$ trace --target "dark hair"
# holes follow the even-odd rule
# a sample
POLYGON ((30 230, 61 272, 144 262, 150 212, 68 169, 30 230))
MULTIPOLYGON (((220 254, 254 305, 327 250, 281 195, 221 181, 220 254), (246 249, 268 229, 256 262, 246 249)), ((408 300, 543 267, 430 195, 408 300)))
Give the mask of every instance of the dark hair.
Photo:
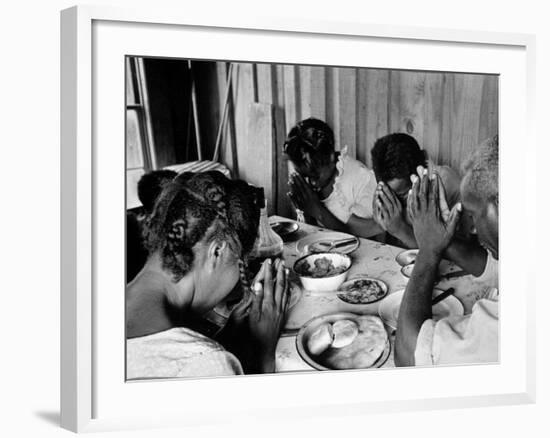
POLYGON ((256 238, 259 220, 259 209, 256 199, 256 189, 241 181, 230 181, 221 172, 212 171, 201 173, 187 172, 179 175, 165 186, 158 198, 152 213, 147 220, 144 233, 145 244, 150 254, 159 251, 162 262, 162 267, 172 273, 174 282, 179 281, 192 267, 194 260, 193 248, 200 241, 210 242, 216 239, 227 242, 236 255, 240 259, 251 250, 256 238))
POLYGON ((308 118, 297 123, 289 132, 283 148, 284 153, 297 165, 304 165, 306 162, 306 156, 309 155, 313 165, 327 165, 331 156, 334 152, 334 134, 331 128, 324 122, 318 119, 312 118, 308 118))
POLYGON ((483 141, 479 146, 463 164, 463 168, 464 176, 461 185, 461 193, 472 194, 486 203, 493 202, 498 205, 499 195, 498 185, 499 173, 499 144, 498 135, 483 141))
POLYGON ((426 166, 426 155, 424 151, 420 149, 418 142, 410 135, 403 133, 393 133, 380 138, 375 143, 371 151, 373 169, 377 180, 386 182, 396 178, 401 179, 409 179, 410 175, 416 173, 416 167, 420 165, 426 166))
POLYGON ((178 174, 174 171, 170 170, 156 170, 145 174, 141 177, 138 183, 138 197, 146 213, 151 213, 154 207, 154 203, 165 185, 172 180, 178 174))

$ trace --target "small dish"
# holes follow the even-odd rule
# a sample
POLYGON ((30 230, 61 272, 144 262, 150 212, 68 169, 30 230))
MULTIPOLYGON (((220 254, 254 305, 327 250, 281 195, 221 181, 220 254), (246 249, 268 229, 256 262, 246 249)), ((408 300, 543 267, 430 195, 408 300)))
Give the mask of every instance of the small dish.
POLYGON ((409 250, 403 251, 398 254, 395 259, 398 264, 403 267, 410 265, 414 263, 418 254, 418 249, 413 249, 409 250))
POLYGON ((270 223, 272 230, 276 232, 281 238, 285 239, 294 234, 300 229, 298 222, 284 221, 278 221, 270 223))
POLYGON ((337 297, 348 304, 357 306, 371 304, 383 299, 388 294, 388 286, 381 280, 364 275, 360 275, 343 283, 338 289, 337 297), (373 289, 373 285, 377 285, 377 290, 373 289))

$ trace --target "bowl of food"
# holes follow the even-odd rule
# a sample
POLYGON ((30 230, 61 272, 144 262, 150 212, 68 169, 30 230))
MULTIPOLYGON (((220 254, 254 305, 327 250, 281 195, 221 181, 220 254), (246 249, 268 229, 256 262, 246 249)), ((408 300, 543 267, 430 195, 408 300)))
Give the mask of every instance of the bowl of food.
POLYGON ((336 291, 345 280, 352 263, 350 256, 338 253, 315 253, 303 257, 297 260, 294 264, 294 270, 299 277, 304 289, 311 291, 325 292, 332 291, 336 291))
POLYGON ((378 316, 370 315, 360 315, 353 313, 341 312, 316 317, 307 322, 300 330, 296 339, 297 350, 302 359, 312 367, 318 370, 337 370, 371 368, 378 367, 385 363, 390 353, 390 344, 387 331, 382 321, 378 316))
POLYGON ((338 289, 337 297, 341 300, 349 304, 358 305, 363 305, 375 303, 385 297, 388 292, 388 286, 383 281, 363 275, 357 276, 343 283, 338 289))

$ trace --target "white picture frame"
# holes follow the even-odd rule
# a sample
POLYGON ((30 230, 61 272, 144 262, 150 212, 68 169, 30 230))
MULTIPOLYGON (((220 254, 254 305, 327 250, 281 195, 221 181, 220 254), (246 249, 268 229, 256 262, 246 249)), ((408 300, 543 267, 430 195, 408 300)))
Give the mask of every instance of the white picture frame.
MULTIPOLYGON (((535 232, 521 242, 513 241, 509 233, 518 223, 535 227, 536 212, 512 208, 507 199, 520 199, 535 206, 535 170, 528 168, 525 158, 506 155, 510 145, 523 140, 525 155, 535 151, 534 131, 534 35, 379 25, 299 20, 241 15, 239 19, 197 14, 190 11, 143 10, 80 6, 61 11, 61 153, 61 298, 61 426, 77 432, 226 422, 241 418, 284 416, 298 418, 319 415, 360 415, 372 412, 528 403, 535 401, 534 276, 528 262, 514 259, 512 254, 534 248, 535 232), (337 47, 374 47, 369 67, 434 69, 494 73, 502 75, 501 106, 501 225, 502 281, 501 364, 482 367, 449 367, 366 372, 297 374, 162 382, 126 383, 120 380, 120 349, 125 350, 119 324, 123 326, 124 274, 121 265, 123 216, 115 211, 125 186, 120 157, 124 155, 123 129, 124 112, 120 103, 124 101, 123 61, 115 67, 109 62, 123 54, 158 56, 223 59, 219 54, 233 52, 227 59, 281 62, 280 47, 293 40, 312 45, 306 61, 298 50, 285 52, 285 61, 293 63, 322 63, 327 55, 315 52, 315 44, 332 44, 337 47), (216 389, 241 393, 229 410, 201 394, 216 389), (410 387, 396 383, 402 389, 383 398, 383 383, 378 389, 372 377, 378 372, 381 380, 410 381, 410 387), (362 379, 375 395, 350 392, 336 397, 335 388, 362 379), (196 397, 181 416, 182 407, 167 409, 182 388, 196 397), (381 52, 402 50, 405 44, 408 52, 440 53, 437 59, 404 55, 392 60, 381 52), (169 43, 180 31, 185 39, 195 32, 193 43, 184 52, 169 43), (291 403, 285 400, 285 389, 302 386, 309 390, 291 403), (231 44, 251 37, 281 44, 271 46, 231 44), (139 397, 157 402, 140 413, 130 401, 139 397), (507 290, 520 290, 514 300, 518 315, 512 322, 507 290), (463 383, 448 388, 436 387, 438 381, 448 381, 453 375, 463 383), (105 160, 105 138, 113 139, 113 159, 105 160), (224 36, 228 47, 210 47, 207 42, 224 36), (320 402, 319 377, 326 394, 334 394, 330 401, 320 402), (106 253, 104 242, 121 242, 121 248, 106 253), (270 403, 257 403, 262 392, 272 394, 270 403), (420 384, 430 381, 435 383, 427 392, 420 384), (111 285, 112 307, 104 285, 111 285), (510 263, 514 262, 515 277, 509 274, 510 263), (114 94, 114 101, 102 98, 114 94)), ((332 55, 336 65, 350 65, 345 52, 336 50, 332 55)))

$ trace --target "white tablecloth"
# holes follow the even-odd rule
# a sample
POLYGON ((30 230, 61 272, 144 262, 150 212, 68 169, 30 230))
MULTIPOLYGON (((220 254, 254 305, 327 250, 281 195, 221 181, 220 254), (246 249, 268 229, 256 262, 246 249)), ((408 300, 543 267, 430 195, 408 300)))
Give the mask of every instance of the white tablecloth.
MULTIPOLYGON (((390 294, 405 288, 409 280, 400 273, 401 266, 396 263, 395 258, 404 249, 365 239, 360 239, 360 247, 350 254, 353 263, 347 278, 351 278, 356 275, 363 274, 382 280, 388 285, 390 294)), ((302 290, 301 298, 288 312, 285 330, 298 329, 311 319, 320 315, 338 312, 349 312, 378 315, 378 309, 383 300, 369 305, 361 306, 361 312, 355 306, 344 302, 337 298, 336 293, 315 293, 302 290)), ((455 288, 455 295, 462 303, 466 313, 470 313, 473 305, 478 299, 485 295, 488 288, 475 282, 471 275, 458 278, 443 280, 436 286, 442 289, 455 288)), ((296 347, 296 336, 286 336, 284 330, 276 351, 276 372, 284 372, 305 370, 309 371, 313 370, 300 356, 296 347)), ((292 267, 296 259, 300 257, 296 249, 296 242, 311 233, 324 230, 307 224, 300 224, 300 229, 289 241, 285 242, 283 257, 287 266, 292 267)), ((394 336, 390 336, 392 349, 389 359, 382 367, 394 367, 393 354, 393 346, 394 336)), ((274 221, 289 220, 275 215, 269 220, 274 221)), ((291 280, 294 284, 299 285, 299 279, 291 275, 291 280)))

